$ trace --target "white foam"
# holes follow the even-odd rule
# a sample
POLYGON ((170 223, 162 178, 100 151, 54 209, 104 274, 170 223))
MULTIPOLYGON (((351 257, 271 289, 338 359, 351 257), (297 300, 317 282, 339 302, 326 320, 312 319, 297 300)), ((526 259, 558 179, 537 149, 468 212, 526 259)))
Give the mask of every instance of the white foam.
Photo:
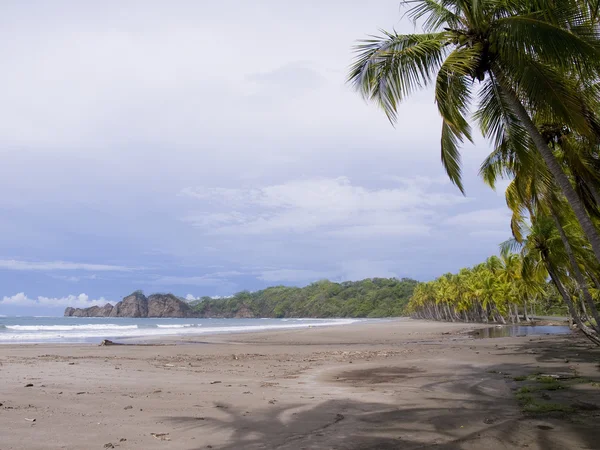
POLYGON ((85 340, 93 340, 107 338, 138 338, 160 336, 178 336, 226 333, 234 333, 315 327, 347 325, 359 321, 355 319, 334 319, 310 324, 306 323, 258 325, 219 327, 210 327, 194 326, 194 324, 160 325, 153 327, 140 327, 136 325, 96 324, 86 324, 71 326, 56 325, 32 326, 12 325, 5 327, 13 332, 0 333, 0 343, 39 342, 75 342, 85 340))
POLYGON ((137 329, 138 325, 100 324, 84 324, 80 325, 37 325, 33 326, 27 325, 5 325, 6 329, 11 329, 17 331, 66 331, 89 330, 120 330, 137 329))

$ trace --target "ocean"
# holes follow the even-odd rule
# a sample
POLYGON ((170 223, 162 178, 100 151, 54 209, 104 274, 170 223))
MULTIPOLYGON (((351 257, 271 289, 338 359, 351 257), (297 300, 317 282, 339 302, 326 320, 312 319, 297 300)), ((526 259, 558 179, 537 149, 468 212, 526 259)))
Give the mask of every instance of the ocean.
POLYGON ((0 317, 0 344, 39 343, 98 343, 105 339, 127 339, 139 341, 149 338, 164 336, 184 336, 231 333, 327 326, 336 326, 354 323, 367 320, 361 319, 218 319, 135 318, 87 318, 65 317, 0 317))

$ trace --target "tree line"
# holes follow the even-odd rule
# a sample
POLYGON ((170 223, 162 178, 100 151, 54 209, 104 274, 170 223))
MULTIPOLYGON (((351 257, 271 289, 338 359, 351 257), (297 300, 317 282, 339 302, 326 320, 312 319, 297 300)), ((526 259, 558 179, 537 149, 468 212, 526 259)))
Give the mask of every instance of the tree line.
POLYGON ((502 244, 502 257, 421 286, 416 291, 411 304, 413 313, 449 320, 462 316, 462 320, 504 320, 508 317, 519 317, 515 309, 524 311, 539 286, 549 279, 580 329, 595 343, 600 344, 600 321, 597 302, 600 281, 600 0, 406 0, 408 16, 424 30, 419 35, 388 32, 361 42, 356 48, 357 54, 348 78, 366 98, 380 105, 391 121, 398 121, 398 105, 415 90, 432 85, 442 122, 441 139, 441 159, 449 177, 462 192, 460 146, 465 140, 472 141, 471 122, 475 121, 494 149, 481 165, 480 175, 493 189, 500 178, 511 180, 505 198, 512 213, 511 228, 513 238, 502 244))
POLYGON ((227 298, 218 298, 204 297, 189 303, 200 317, 258 317, 273 318, 310 317, 317 318, 340 317, 385 317, 400 316, 404 314, 404 309, 418 281, 406 278, 401 279, 391 278, 374 278, 360 281, 338 283, 325 280, 314 283, 302 288, 281 286, 272 287, 254 292, 244 291, 227 298))

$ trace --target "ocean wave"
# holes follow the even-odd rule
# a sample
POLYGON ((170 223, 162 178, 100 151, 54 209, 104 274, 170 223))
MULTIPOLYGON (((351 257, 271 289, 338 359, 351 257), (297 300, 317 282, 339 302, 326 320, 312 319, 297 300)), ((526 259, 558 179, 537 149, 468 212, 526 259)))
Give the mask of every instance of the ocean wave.
POLYGON ((234 333, 292 329, 350 324, 359 321, 355 319, 338 319, 314 323, 295 323, 217 327, 203 327, 199 324, 158 325, 154 327, 138 327, 138 325, 94 324, 77 325, 73 326, 57 325, 24 326, 16 325, 7 326, 8 332, 0 333, 0 343, 39 342, 77 342, 99 340, 107 338, 140 338, 160 336, 177 336, 234 333))
POLYGON ((100 324, 85 324, 81 325, 6 325, 4 328, 17 331, 66 331, 89 330, 126 330, 137 329, 138 325, 100 324))

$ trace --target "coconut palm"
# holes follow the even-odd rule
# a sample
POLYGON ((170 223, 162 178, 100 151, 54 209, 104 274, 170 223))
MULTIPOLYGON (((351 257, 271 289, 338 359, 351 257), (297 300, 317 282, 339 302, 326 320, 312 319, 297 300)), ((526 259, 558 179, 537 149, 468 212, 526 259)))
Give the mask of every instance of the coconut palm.
POLYGON ((581 317, 572 299, 567 286, 571 279, 568 269, 569 259, 557 229, 552 219, 540 214, 535 217, 527 237, 521 242, 512 239, 503 243, 503 250, 507 252, 516 249, 520 249, 523 260, 523 276, 534 278, 540 276, 540 274, 547 273, 566 304, 570 314, 581 331, 593 342, 600 346, 600 337, 582 321, 581 317))
MULTIPOLYGON (((523 164, 519 155, 507 153, 500 147, 493 152, 493 157, 486 160, 481 169, 484 180, 493 186, 500 171, 514 177, 506 191, 507 204, 512 211, 511 227, 516 241, 523 242, 522 228, 525 224, 524 215, 527 214, 533 221, 540 214, 553 220, 568 258, 568 270, 576 281, 576 288, 581 295, 583 309, 587 305, 595 321, 594 328, 600 333, 600 316, 589 289, 588 277, 584 274, 596 272, 597 263, 589 255, 589 247, 582 235, 579 227, 544 165, 535 154, 527 156, 530 160, 523 164)), ((570 176, 575 172, 582 176, 596 177, 596 174, 582 175, 589 170, 584 160, 578 162, 572 161, 566 165, 570 176)), ((592 211, 597 214, 595 201, 592 195, 588 200, 592 211)), ((591 183, 587 186, 594 189, 596 183, 591 183)))
POLYGON ((545 123, 559 123, 583 136, 595 139, 600 135, 600 126, 592 112, 595 99, 593 87, 600 74, 600 39, 595 25, 598 9, 596 0, 583 1, 567 0, 406 0, 412 5, 407 14, 416 22, 421 21, 425 32, 421 34, 399 34, 395 32, 385 32, 358 45, 356 59, 348 78, 365 97, 379 104, 392 122, 397 121, 397 105, 417 89, 435 83, 435 99, 442 118, 441 145, 441 160, 450 178, 462 191, 459 144, 472 138, 468 119, 471 102, 475 96, 480 100, 473 117, 479 122, 482 133, 498 146, 507 141, 520 152, 526 152, 531 143, 541 157, 575 214, 593 249, 596 259, 600 262, 600 235, 558 160, 532 118, 533 110, 538 121, 545 123))

